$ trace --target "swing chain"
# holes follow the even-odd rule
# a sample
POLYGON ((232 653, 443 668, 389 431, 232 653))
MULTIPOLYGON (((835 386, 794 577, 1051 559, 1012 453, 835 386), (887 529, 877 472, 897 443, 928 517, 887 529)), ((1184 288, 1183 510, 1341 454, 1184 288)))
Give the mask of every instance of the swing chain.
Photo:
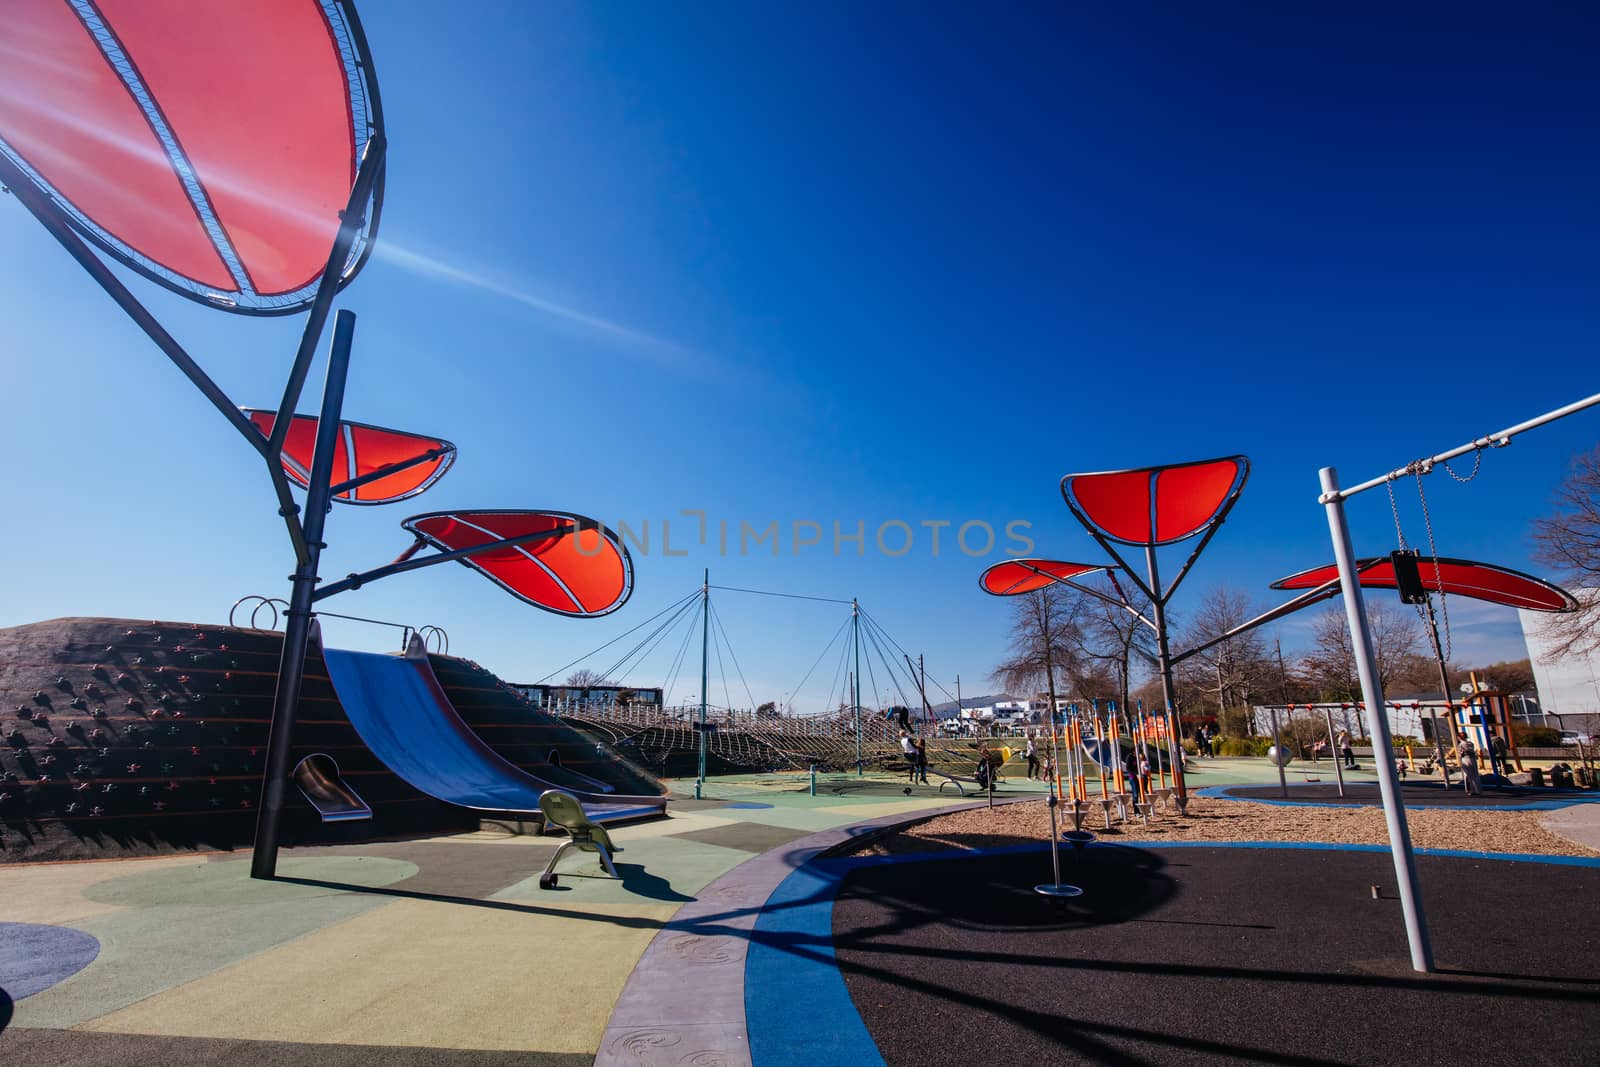
MULTIPOLYGON (((1441 464, 1449 476, 1458 483, 1464 484, 1473 480, 1478 474, 1480 469, 1484 451, 1484 446, 1480 444, 1473 449, 1474 463, 1471 472, 1465 476, 1457 474, 1450 466, 1448 462, 1441 464)), ((1502 445, 1510 442, 1504 440, 1498 443, 1502 445)))
MULTIPOLYGON (((1444 589, 1429 509, 1422 480, 1423 474, 1428 472, 1423 470, 1420 463, 1412 464, 1427 535, 1429 555, 1434 559, 1435 583, 1438 592, 1441 615, 1444 627, 1443 657, 1448 662, 1452 652, 1452 642, 1448 611, 1447 597, 1444 589)), ((1464 480, 1455 476, 1446 464, 1446 470, 1458 481, 1464 480)), ((1444 693, 1445 699, 1450 700, 1450 694, 1444 693)), ((1481 460, 1481 449, 1476 453, 1481 460)), ((1475 462, 1474 477, 1478 469, 1475 462)))
POLYGON ((1387 492, 1396 531, 1399 548, 1403 550, 1408 548, 1401 521, 1393 488, 1393 483, 1398 474, 1389 476, 1385 481, 1385 488, 1387 492))

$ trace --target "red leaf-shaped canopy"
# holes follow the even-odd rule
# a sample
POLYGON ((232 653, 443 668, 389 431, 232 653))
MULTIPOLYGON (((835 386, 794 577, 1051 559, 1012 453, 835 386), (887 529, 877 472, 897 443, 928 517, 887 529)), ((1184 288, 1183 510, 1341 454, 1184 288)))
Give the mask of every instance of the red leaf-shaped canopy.
MULTIPOLYGON (((386 504, 413 496, 431 487, 453 465, 457 447, 443 439, 342 420, 334 457, 333 480, 335 485, 367 475, 390 465, 412 463, 402 469, 335 495, 337 502, 370 505, 386 504)), ((303 488, 308 485, 319 418, 297 414, 292 418, 280 459, 288 477, 303 488)), ((263 436, 270 437, 276 420, 276 412, 245 408, 246 415, 263 436)))
MULTIPOLYGON (((199 5, 186 0, 7 0, 0 74, 0 149, 23 166, 77 228, 118 259, 176 291, 212 306, 249 313, 288 313, 306 305, 328 259, 364 145, 382 123, 370 58, 352 7, 342 0, 239 0, 199 5)), ((357 254, 345 268, 346 281, 361 264, 357 254)), ((367 235, 376 227, 378 185, 367 235)))
POLYGON ((1104 565, 1093 565, 1041 559, 1013 559, 996 563, 985 570, 980 577, 980 586, 985 592, 999 596, 1016 595, 1032 591, 1057 582, 1105 569, 1104 565))
MULTIPOLYGON (((1576 610, 1578 604, 1571 594, 1548 582, 1516 571, 1485 563, 1441 557, 1424 557, 1419 559, 1419 571, 1423 586, 1431 591, 1463 596, 1505 606, 1545 612, 1566 612, 1576 610)), ((1359 584, 1363 587, 1395 589, 1396 581, 1393 566, 1387 558, 1362 559, 1357 565, 1359 584)), ((1292 575, 1273 583, 1271 588, 1284 590, 1309 589, 1338 579, 1337 565, 1330 564, 1292 575)))
POLYGON ((620 608, 631 594, 633 575, 631 560, 624 545, 594 520, 562 511, 460 510, 414 516, 401 523, 406 529, 440 549, 451 551, 536 533, 551 533, 555 536, 514 546, 488 549, 461 560, 525 602, 570 617, 596 617, 620 608))
POLYGON ((1062 495, 1080 519, 1112 540, 1139 546, 1171 544, 1200 533, 1223 515, 1241 491, 1249 469, 1249 460, 1242 455, 1218 459, 1122 471, 1069 475, 1062 480, 1062 495))

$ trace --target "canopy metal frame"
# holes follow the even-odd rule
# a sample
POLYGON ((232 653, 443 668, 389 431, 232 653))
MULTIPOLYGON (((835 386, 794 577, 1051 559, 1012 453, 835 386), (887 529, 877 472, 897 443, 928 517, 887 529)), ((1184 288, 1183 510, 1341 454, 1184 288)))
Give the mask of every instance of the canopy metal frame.
POLYGON ((361 160, 285 383, 271 435, 263 434, 186 349, 95 252, 61 204, 4 153, 0 153, 0 181, 263 459, 295 559, 256 826, 251 875, 261 879, 275 878, 283 808, 291 772, 292 736, 302 688, 315 602, 397 573, 462 559, 475 554, 567 535, 579 525, 494 541, 473 548, 410 559, 418 546, 395 562, 317 589, 326 518, 336 494, 426 462, 427 454, 392 463, 360 477, 333 484, 333 462, 341 431, 341 419, 356 317, 350 310, 338 310, 334 323, 304 510, 297 504, 282 461, 283 448, 335 298, 349 276, 345 269, 355 242, 366 231, 368 213, 378 210, 374 194, 385 168, 387 142, 382 130, 373 130, 361 160))

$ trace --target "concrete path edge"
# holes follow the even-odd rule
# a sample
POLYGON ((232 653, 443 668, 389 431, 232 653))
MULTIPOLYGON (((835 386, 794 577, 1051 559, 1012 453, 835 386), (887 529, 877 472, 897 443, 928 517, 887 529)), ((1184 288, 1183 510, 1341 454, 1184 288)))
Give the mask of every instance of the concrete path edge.
POLYGON ((684 905, 646 948, 618 998, 595 1059, 596 1067, 651 1067, 685 1064, 745 1067, 752 1064, 745 1006, 745 971, 751 936, 758 918, 772 896, 790 875, 841 844, 934 816, 982 806, 980 802, 908 813, 901 812, 822 831, 749 859, 704 888, 693 902, 684 905))

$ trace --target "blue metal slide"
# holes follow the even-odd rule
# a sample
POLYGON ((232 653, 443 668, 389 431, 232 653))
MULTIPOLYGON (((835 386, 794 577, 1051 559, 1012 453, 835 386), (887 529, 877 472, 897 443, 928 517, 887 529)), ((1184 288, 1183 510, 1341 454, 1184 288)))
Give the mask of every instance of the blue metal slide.
MULTIPOLYGON (((488 812, 540 816, 539 795, 547 789, 560 788, 575 794, 592 821, 612 822, 664 814, 664 797, 617 796, 572 789, 566 783, 537 777, 510 763, 483 742, 457 714, 418 645, 404 656, 323 649, 323 655, 333 687, 349 719, 374 756, 422 793, 455 805, 488 812)), ((552 768, 552 779, 565 776, 559 768, 552 768)))

